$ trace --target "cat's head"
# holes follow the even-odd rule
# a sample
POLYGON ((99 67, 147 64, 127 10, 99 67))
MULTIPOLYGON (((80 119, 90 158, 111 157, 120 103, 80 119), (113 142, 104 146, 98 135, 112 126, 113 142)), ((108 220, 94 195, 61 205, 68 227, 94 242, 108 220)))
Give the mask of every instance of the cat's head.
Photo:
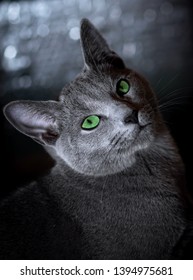
POLYGON ((82 49, 84 61, 84 68, 74 81, 70 82, 62 91, 58 101, 15 101, 10 103, 5 107, 4 112, 7 119, 20 131, 42 144, 54 147, 58 155, 71 167, 75 170, 84 174, 97 176, 111 174, 119 172, 131 166, 135 161, 135 153, 148 148, 155 139, 157 132, 157 126, 160 120, 154 95, 150 87, 145 79, 135 72, 127 68, 121 58, 114 52, 109 47, 104 39, 96 29, 87 19, 83 19, 80 27, 82 49))

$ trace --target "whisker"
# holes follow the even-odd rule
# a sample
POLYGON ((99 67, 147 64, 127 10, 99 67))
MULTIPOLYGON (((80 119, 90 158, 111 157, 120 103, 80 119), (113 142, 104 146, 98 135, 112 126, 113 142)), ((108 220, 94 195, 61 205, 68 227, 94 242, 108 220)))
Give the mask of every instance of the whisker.
MULTIPOLYGON (((119 136, 117 140, 115 137, 116 141, 114 144, 112 144, 109 150, 106 155, 101 164, 105 164, 104 163, 113 149, 114 149, 122 138, 123 136, 127 131, 125 131, 120 135, 120 132, 119 134, 120 136, 119 136)), ((117 134, 116 136, 118 136, 117 134)))
POLYGON ((154 89, 158 88, 159 83, 160 84, 164 77, 161 77, 158 81, 154 87, 156 88, 154 89))
POLYGON ((120 132, 116 133, 118 134, 114 134, 116 135, 111 139, 110 144, 110 145, 114 143, 113 142, 120 134, 120 132))
POLYGON ((190 102, 188 98, 190 97, 188 96, 180 96, 169 100, 166 100, 160 104, 158 104, 158 108, 163 111, 163 109, 172 107, 180 105, 181 109, 182 108, 190 102))
POLYGON ((172 79, 170 79, 162 89, 159 90, 161 91, 158 91, 158 94, 160 94, 166 90, 177 78, 180 74, 181 73, 177 73, 172 79))
MULTIPOLYGON (((165 99, 167 99, 173 96, 176 96, 176 92, 177 93, 181 91, 189 89, 193 89, 193 87, 185 87, 178 89, 174 90, 166 95, 164 95, 160 97, 158 95, 158 101, 160 102, 165 99)), ((190 97, 188 95, 183 95, 182 98, 190 97)))

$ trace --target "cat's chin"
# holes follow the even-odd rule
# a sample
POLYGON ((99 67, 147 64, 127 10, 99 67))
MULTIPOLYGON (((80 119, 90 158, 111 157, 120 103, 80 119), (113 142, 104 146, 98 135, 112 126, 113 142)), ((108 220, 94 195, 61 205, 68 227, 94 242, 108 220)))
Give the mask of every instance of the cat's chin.
POLYGON ((126 149, 126 148, 119 151, 119 159, 115 161, 115 160, 111 158, 104 163, 100 164, 95 164, 88 166, 84 164, 80 165, 68 163, 65 160, 65 162, 73 171, 78 173, 84 176, 95 177, 102 177, 114 175, 119 174, 127 170, 133 166, 136 162, 136 154, 140 151, 149 147, 149 143, 144 143, 143 145, 139 144, 133 146, 132 149, 126 149))
POLYGON ((114 166, 110 165, 107 167, 106 165, 106 169, 104 166, 99 166, 97 170, 96 168, 95 171, 88 169, 82 170, 78 169, 74 169, 74 171, 79 172, 77 173, 81 174, 85 176, 94 177, 102 177, 115 175, 120 173, 126 170, 134 165, 136 161, 135 156, 131 156, 127 162, 128 163, 123 164, 123 163, 119 165, 117 162, 117 166, 114 166))

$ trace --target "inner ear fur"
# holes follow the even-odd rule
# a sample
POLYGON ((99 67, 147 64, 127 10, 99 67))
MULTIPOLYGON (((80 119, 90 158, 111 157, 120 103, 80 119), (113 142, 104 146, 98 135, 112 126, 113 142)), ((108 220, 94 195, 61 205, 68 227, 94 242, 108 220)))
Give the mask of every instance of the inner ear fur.
POLYGON ((14 101, 6 105, 4 109, 4 113, 8 121, 18 130, 24 134, 32 138, 36 141, 44 145, 54 145, 60 134, 59 124, 57 117, 58 106, 58 102, 52 101, 14 101))

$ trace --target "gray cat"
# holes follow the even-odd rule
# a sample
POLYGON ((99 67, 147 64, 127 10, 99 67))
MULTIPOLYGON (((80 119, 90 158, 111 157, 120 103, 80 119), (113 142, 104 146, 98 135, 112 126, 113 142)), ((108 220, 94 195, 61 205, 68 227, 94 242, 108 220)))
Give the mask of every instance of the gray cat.
POLYGON ((0 215, 0 259, 167 259, 172 258, 172 252, 183 233, 186 225, 186 203, 182 194, 184 186, 184 167, 172 138, 165 125, 159 112, 155 96, 147 81, 140 75, 126 67, 122 59, 114 52, 110 48, 97 30, 86 18, 81 21, 81 42, 84 61, 84 68, 77 78, 62 90, 58 101, 15 101, 8 104, 4 110, 5 116, 13 126, 36 141, 55 151, 56 165, 48 175, 19 190, 1 204, 0 215))

